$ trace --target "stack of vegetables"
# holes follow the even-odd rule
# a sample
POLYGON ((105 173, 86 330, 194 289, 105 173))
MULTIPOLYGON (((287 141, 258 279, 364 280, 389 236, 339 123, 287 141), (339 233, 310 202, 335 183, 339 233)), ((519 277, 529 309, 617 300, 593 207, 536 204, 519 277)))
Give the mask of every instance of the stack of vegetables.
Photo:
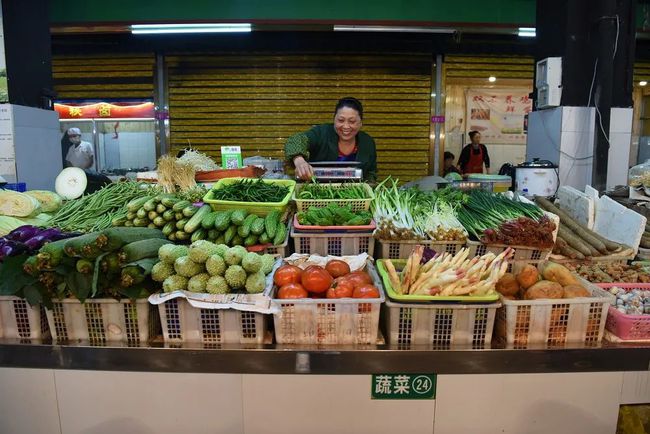
POLYGON ((279 184, 270 182, 266 182, 260 179, 255 180, 249 179, 243 179, 235 182, 222 185, 218 188, 211 190, 211 199, 222 201, 260 203, 274 203, 281 202, 286 198, 290 191, 289 187, 279 184))
POLYGON ((58 211, 62 205, 62 198, 57 194, 53 192, 42 190, 34 190, 23 193, 7 190, 0 190, 0 236, 6 235, 13 230, 24 225, 28 225, 43 226, 51 218, 52 214, 58 211))
POLYGON ((468 236, 457 216, 457 208, 468 199, 460 190, 450 188, 429 192, 423 192, 415 188, 399 189, 398 181, 389 177, 376 187, 372 208, 377 227, 374 235, 381 240, 425 240, 430 239, 436 241, 464 241, 468 236))
POLYGON ((165 292, 184 290, 197 293, 224 294, 244 291, 250 294, 260 293, 264 291, 266 284, 266 276, 271 273, 276 259, 271 255, 261 255, 248 251, 242 246, 229 247, 223 244, 218 245, 205 240, 199 240, 189 246, 174 245, 172 244, 161 246, 158 252, 158 262, 153 266, 152 277, 155 281, 162 283, 162 287, 165 292))
POLYGON ((535 202, 544 209, 556 215, 560 218, 560 226, 558 232, 557 241, 553 253, 564 256, 571 259, 581 260, 613 254, 623 251, 625 248, 619 244, 606 239, 573 219, 565 212, 553 204, 545 198, 540 197, 536 197, 535 202))
POLYGON ((10 273, 16 280, 14 291, 29 287, 24 294, 30 303, 42 303, 49 305, 51 299, 74 297, 83 302, 87 298, 113 297, 118 298, 137 298, 146 296, 153 291, 153 282, 148 278, 155 263, 159 248, 168 242, 160 230, 145 228, 111 228, 103 231, 93 232, 71 238, 49 242, 39 249, 38 253, 31 256, 23 255, 10 258, 4 262, 2 272, 10 273))
POLYGON ((78 233, 66 233, 56 228, 45 229, 29 225, 25 225, 17 228, 10 232, 5 236, 0 238, 0 263, 7 257, 14 256, 26 253, 32 254, 38 251, 41 247, 47 243, 79 235, 78 233))
POLYGON ((501 244, 515 246, 523 246, 544 249, 552 248, 554 244, 553 233, 557 226, 537 206, 509 198, 503 195, 490 193, 483 190, 472 190, 467 193, 467 199, 458 210, 458 219, 472 236, 485 244, 501 244))
POLYGON ((392 288, 397 294, 408 295, 459 296, 480 296, 494 294, 496 284, 506 272, 508 267, 508 260, 513 256, 513 250, 509 248, 498 255, 490 252, 480 257, 468 258, 469 249, 463 248, 454 255, 447 253, 437 254, 419 245, 414 250, 399 274, 390 258, 384 262, 392 288))

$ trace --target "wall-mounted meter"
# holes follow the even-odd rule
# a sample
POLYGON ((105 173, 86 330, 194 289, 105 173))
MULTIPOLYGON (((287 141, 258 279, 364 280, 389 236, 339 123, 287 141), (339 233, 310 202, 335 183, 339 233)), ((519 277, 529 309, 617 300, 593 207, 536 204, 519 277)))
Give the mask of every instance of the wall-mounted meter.
POLYGON ((536 67, 537 108, 541 109, 560 106, 561 97, 562 57, 550 57, 545 59, 538 61, 536 67))

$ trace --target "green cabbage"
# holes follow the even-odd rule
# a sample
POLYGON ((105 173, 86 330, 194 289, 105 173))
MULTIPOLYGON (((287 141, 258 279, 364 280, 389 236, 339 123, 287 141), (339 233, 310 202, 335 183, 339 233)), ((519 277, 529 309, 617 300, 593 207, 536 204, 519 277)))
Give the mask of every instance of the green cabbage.
POLYGON ((40 211, 40 202, 36 199, 29 195, 9 190, 0 190, 0 215, 20 217, 36 216, 40 211))
POLYGON ((41 204, 42 212, 48 213, 52 213, 57 211, 61 208, 63 201, 61 197, 57 194, 53 192, 45 190, 32 190, 24 193, 33 197, 38 200, 41 204))

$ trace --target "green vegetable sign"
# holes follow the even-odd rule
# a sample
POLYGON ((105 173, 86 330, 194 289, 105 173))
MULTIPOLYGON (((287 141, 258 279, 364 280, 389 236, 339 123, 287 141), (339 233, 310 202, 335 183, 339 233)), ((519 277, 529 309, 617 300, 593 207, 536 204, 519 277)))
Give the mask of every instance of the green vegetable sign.
POLYGON ((436 374, 373 374, 371 385, 371 399, 407 399, 411 400, 420 399, 435 399, 436 391, 436 374))

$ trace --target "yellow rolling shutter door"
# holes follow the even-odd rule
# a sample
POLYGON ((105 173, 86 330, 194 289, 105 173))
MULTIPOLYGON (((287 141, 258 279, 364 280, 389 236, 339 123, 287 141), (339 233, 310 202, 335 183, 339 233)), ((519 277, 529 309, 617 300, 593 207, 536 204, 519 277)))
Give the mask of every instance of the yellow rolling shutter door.
POLYGON ((320 123, 331 122, 336 101, 343 96, 355 96, 364 102, 364 130, 374 137, 378 148, 378 169, 380 178, 391 174, 407 181, 427 175, 430 141, 431 60, 429 56, 366 56, 324 55, 180 55, 167 57, 171 142, 173 152, 190 145, 219 159, 219 147, 225 145, 241 145, 244 156, 259 155, 283 159, 283 144, 288 136, 320 123))
POLYGON ((155 58, 153 54, 122 54, 108 55, 53 56, 53 70, 54 88, 58 95, 56 99, 152 99, 154 94, 154 70, 155 58))

